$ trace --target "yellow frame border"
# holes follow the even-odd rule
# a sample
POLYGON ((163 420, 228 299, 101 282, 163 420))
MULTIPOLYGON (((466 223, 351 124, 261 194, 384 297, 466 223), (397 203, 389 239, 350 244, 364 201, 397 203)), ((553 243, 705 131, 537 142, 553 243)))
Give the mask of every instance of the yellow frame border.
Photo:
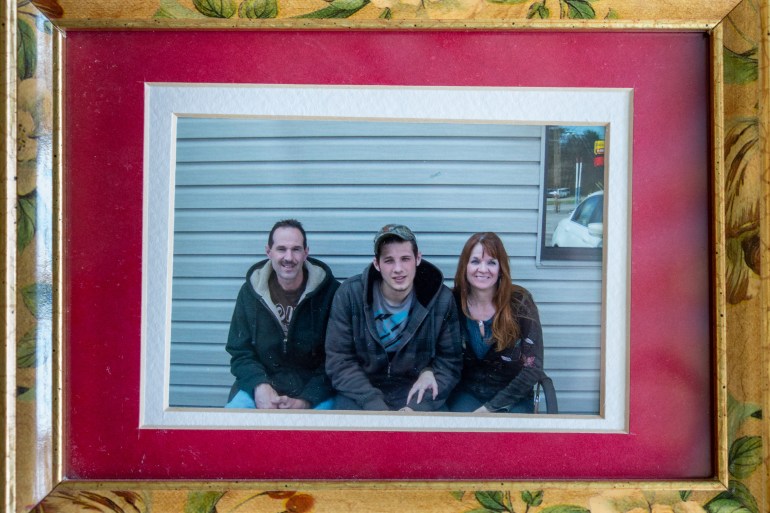
MULTIPOLYGON (((617 495, 633 502, 642 494, 652 510, 656 504, 673 504, 674 499, 657 499, 671 492, 692 491, 688 501, 705 508, 718 494, 734 490, 729 471, 728 392, 733 382, 739 383, 740 399, 755 401, 770 412, 768 385, 770 318, 770 145, 768 138, 770 99, 770 0, 756 0, 760 7, 759 77, 756 95, 761 150, 753 194, 759 198, 761 261, 758 296, 737 305, 728 305, 728 203, 747 200, 730 196, 725 148, 727 120, 736 113, 728 112, 736 87, 724 84, 724 46, 727 11, 722 19, 672 19, 661 1, 661 20, 562 21, 488 20, 274 20, 257 24, 250 20, 151 20, 112 18, 71 18, 54 20, 53 51, 46 57, 54 71, 52 89, 53 112, 53 268, 52 379, 54 391, 50 407, 53 420, 50 436, 50 466, 35 468, 35 476, 17 472, 21 433, 29 428, 37 433, 41 426, 27 425, 16 414, 16 306, 18 302, 16 238, 16 155, 18 102, 16 82, 17 0, 2 0, 2 95, 5 130, 2 139, 6 157, 2 168, 3 198, 3 299, 0 317, 6 338, 3 360, 3 499, 4 511, 27 511, 34 503, 40 512, 66 505, 80 511, 92 495, 108 494, 116 504, 116 490, 141 496, 146 511, 182 511, 192 495, 223 494, 254 498, 264 490, 296 490, 312 496, 317 510, 349 510, 352 496, 358 511, 447 511, 443 500, 449 491, 512 491, 541 490, 589 510, 597 497, 606 502, 617 495), (62 83, 62 47, 67 28, 102 30, 129 29, 294 29, 389 29, 592 30, 699 31, 710 35, 712 52, 712 157, 713 197, 712 235, 714 258, 713 334, 715 342, 715 475, 710 479, 690 481, 518 481, 514 482, 480 481, 319 482, 85 481, 63 480, 61 459, 63 387, 62 364, 63 303, 61 275, 63 196, 61 175, 62 130, 60 102, 62 83), (760 376, 744 377, 739 360, 745 352, 762 355, 760 376), (30 480, 47 484, 29 493, 19 485, 30 480)), ((768 511, 768 422, 760 420, 758 437, 764 442, 761 465, 746 486, 756 500, 758 511, 768 511)), ((457 511, 464 511, 476 504, 466 495, 457 501, 457 511)), ((687 7, 694 13, 709 0, 688 0, 687 7)), ((277 510, 280 503, 268 503, 277 510)))

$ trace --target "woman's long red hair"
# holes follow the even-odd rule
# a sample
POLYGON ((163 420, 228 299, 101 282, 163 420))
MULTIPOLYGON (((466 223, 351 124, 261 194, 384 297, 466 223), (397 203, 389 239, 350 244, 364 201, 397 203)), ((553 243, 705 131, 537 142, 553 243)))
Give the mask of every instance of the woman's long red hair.
POLYGON ((492 328, 492 337, 495 342, 497 351, 513 346, 520 337, 520 329, 512 300, 514 293, 519 291, 520 287, 512 284, 510 272, 509 258, 502 242, 498 235, 492 232, 481 232, 472 235, 467 241, 464 246, 459 259, 454 281, 454 290, 459 293, 461 309, 466 316, 470 318, 467 301, 471 286, 466 277, 466 273, 471 254, 477 244, 481 244, 485 253, 499 262, 499 273, 496 291, 493 300, 496 312, 492 328))

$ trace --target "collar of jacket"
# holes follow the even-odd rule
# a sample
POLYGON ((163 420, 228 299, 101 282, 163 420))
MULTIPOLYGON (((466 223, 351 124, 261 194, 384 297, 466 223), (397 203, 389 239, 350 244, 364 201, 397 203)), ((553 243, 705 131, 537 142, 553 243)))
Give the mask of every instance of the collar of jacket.
MULTIPOLYGON (((253 293, 262 298, 273 312, 278 315, 277 308, 272 301, 269 292, 268 281, 270 276, 274 271, 268 258, 253 265, 247 273, 247 279, 251 285, 253 293)), ((298 302, 301 302, 324 284, 328 280, 332 279, 332 274, 330 269, 322 262, 309 256, 303 265, 308 272, 308 280, 304 291, 298 302)))

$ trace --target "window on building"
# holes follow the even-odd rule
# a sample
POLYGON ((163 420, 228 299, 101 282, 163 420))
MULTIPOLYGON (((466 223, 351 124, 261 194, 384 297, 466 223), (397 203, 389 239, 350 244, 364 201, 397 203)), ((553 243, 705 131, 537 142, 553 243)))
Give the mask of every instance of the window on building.
POLYGON ((541 200, 540 261, 572 261, 601 262, 604 239, 605 126, 547 126, 545 132, 544 175, 541 200))

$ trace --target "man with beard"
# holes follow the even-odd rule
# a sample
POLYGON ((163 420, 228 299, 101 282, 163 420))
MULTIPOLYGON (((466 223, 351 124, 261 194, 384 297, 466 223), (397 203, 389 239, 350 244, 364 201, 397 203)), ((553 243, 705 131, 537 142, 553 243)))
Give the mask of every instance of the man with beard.
POLYGON ((310 257, 305 230, 298 220, 288 219, 277 222, 270 231, 266 248, 267 259, 254 264, 249 270, 237 298, 226 347, 231 356, 231 371, 236 379, 227 408, 286 409, 328 408, 333 390, 324 369, 325 363, 324 338, 328 316, 334 294, 339 285, 328 266, 319 260, 310 257))

